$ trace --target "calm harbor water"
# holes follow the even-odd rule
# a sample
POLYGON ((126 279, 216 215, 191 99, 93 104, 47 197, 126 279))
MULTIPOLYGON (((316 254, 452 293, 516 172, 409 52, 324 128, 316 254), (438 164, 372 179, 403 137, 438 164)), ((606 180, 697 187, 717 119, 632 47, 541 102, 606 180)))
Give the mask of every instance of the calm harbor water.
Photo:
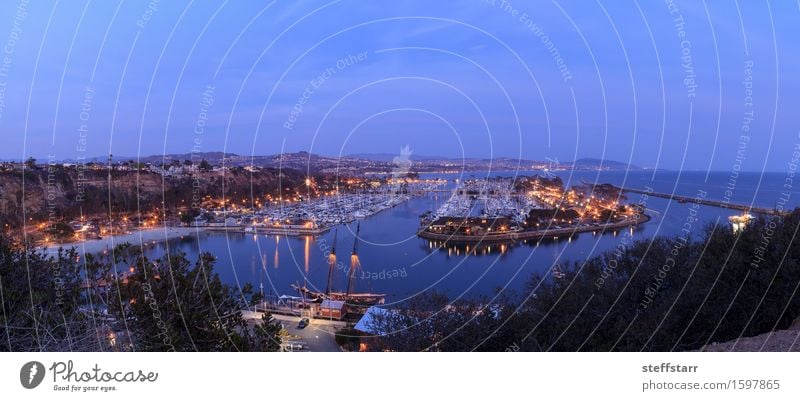
MULTIPOLYGON (((654 197, 647 199, 646 206, 652 220, 632 230, 602 235, 583 233, 567 238, 505 246, 495 245, 468 252, 463 248, 440 248, 426 240, 416 237, 420 214, 435 208, 445 200, 446 193, 415 198, 392 209, 384 211, 361 221, 358 249, 362 269, 356 273, 355 291, 388 293, 387 303, 400 302, 421 292, 435 290, 457 297, 493 296, 499 292, 523 290, 532 273, 546 274, 554 264, 585 260, 617 246, 630 235, 636 240, 645 240, 660 235, 673 236, 679 234, 690 212, 691 205, 654 197)), ((356 223, 346 226, 342 225, 316 238, 216 233, 190 237, 155 246, 147 250, 148 256, 155 257, 163 255, 165 246, 185 252, 190 259, 207 250, 218 257, 216 270, 225 281, 235 285, 249 282, 266 294, 279 295, 298 295, 291 289, 290 284, 303 284, 324 292, 328 269, 326 253, 333 245, 334 234, 338 231, 336 245, 338 265, 334 275, 334 290, 344 290, 347 285, 346 274, 355 237, 356 223)), ((707 199, 722 200, 730 183, 730 173, 712 173, 706 178, 706 172, 602 172, 557 172, 567 185, 578 185, 582 181, 613 184, 642 189, 649 186, 653 191, 695 196, 704 189, 707 199)), ((731 202, 773 208, 780 197, 785 176, 779 173, 741 173, 736 179, 731 202)), ((730 230, 727 218, 738 212, 707 206, 699 206, 698 217, 700 221, 692 225, 693 236, 701 235, 703 226, 717 222, 730 230)), ((438 175, 447 179, 485 177, 486 173, 438 175)), ((800 193, 791 193, 788 208, 799 205, 800 193)), ((628 194, 628 202, 640 202, 642 195, 628 194)), ((490 176, 514 176, 508 172, 498 172, 490 176)), ((526 172, 517 175, 532 175, 536 172, 526 172)))

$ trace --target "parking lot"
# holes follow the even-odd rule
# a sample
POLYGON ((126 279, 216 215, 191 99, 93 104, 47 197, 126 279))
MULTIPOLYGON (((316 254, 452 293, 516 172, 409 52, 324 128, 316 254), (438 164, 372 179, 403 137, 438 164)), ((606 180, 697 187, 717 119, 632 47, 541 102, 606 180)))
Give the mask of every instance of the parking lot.
MULTIPOLYGON (((321 319, 311 319, 308 326, 301 329, 298 325, 301 319, 299 317, 273 314, 274 317, 283 324, 289 335, 283 342, 288 345, 285 350, 295 352, 299 351, 303 352, 307 351, 322 352, 337 352, 342 351, 335 341, 335 332, 346 325, 342 322, 325 320, 321 319)), ((243 312, 245 319, 252 320, 261 319, 261 312, 256 313, 248 311, 243 312)))

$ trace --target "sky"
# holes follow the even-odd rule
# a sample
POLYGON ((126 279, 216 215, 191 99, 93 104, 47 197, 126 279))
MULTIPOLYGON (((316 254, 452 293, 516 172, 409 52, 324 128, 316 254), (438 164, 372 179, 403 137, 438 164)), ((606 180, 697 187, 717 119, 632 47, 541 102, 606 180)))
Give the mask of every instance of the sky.
POLYGON ((785 171, 800 137, 800 73, 800 4, 792 1, 522 1, 478 0, 385 2, 381 1, 35 1, 1 0, 0 10, 0 159, 79 159, 112 154, 122 156, 221 151, 245 155, 305 151, 331 156, 361 153, 397 153, 407 145, 414 154, 453 157, 516 157, 563 162, 585 157, 602 158, 664 169, 785 171))

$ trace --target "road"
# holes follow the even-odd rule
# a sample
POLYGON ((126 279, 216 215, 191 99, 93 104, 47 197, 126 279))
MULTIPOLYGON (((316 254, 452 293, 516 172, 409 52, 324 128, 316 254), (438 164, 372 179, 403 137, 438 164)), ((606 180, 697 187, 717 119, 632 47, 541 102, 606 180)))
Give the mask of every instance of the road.
MULTIPOLYGON (((289 341, 306 344, 308 348, 302 351, 327 352, 340 352, 341 348, 335 343, 335 332, 345 326, 345 322, 322 320, 324 319, 310 319, 310 325, 302 329, 298 328, 300 317, 273 314, 274 317, 283 324, 289 334, 289 341)), ((244 318, 248 320, 260 320, 262 312, 243 311, 244 318)))

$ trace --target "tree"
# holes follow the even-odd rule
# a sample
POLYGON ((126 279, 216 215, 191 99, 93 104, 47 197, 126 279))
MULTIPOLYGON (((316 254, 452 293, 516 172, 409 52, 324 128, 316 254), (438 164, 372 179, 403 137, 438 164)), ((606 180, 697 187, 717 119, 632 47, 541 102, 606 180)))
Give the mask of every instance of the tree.
POLYGON ((86 254, 82 261, 74 247, 69 250, 59 249, 55 256, 48 256, 37 250, 12 246, 0 236, 0 347, 0 351, 94 351, 117 350, 152 351, 277 351, 285 334, 280 323, 267 313, 255 322, 247 322, 241 311, 254 301, 252 285, 247 284, 238 289, 223 284, 213 270, 214 258, 208 254, 202 254, 193 267, 182 253, 149 261, 139 249, 126 244, 115 247, 113 259, 86 254), (132 270, 119 270, 119 266, 129 266, 132 270))
POLYGON ((199 166, 199 169, 204 172, 207 172, 211 170, 211 166, 207 160, 203 159, 202 159, 199 166))
POLYGON ((39 351, 99 351, 108 349, 109 344, 103 340, 109 328, 99 319, 95 319, 92 309, 82 308, 83 300, 80 289, 81 277, 81 266, 78 262, 77 252, 73 249, 69 250, 59 249, 56 255, 49 256, 32 248, 14 247, 0 236, 0 303, 0 351, 32 352, 39 351))
POLYGON ((612 222, 616 215, 614 211, 609 209, 604 209, 600 212, 599 219, 600 221, 605 222, 612 222))
POLYGON ((488 303, 464 300, 450 303, 445 295, 435 292, 419 294, 407 302, 398 309, 373 316, 368 328, 373 333, 384 333, 379 340, 386 349, 398 351, 457 351, 488 350, 493 343, 485 345, 481 344, 499 325, 498 314, 502 307, 487 307, 488 303))
POLYGON ((200 211, 196 209, 192 208, 186 211, 182 212, 181 216, 180 214, 180 219, 183 224, 188 226, 192 224, 195 220, 196 217, 200 215, 200 211))
POLYGON ((266 316, 252 328, 243 317, 242 310, 247 309, 252 298, 252 285, 246 284, 240 290, 224 284, 213 270, 215 259, 209 252, 201 254, 193 267, 182 252, 151 261, 137 249, 119 249, 117 263, 132 266, 133 272, 124 279, 119 280, 114 289, 119 288, 118 293, 112 299, 123 301, 112 304, 112 313, 119 319, 132 320, 134 324, 129 325, 132 348, 141 351, 268 351, 280 349, 280 341, 276 323, 266 316))
POLYGON ((254 327, 253 332, 254 341, 256 350, 261 351, 279 351, 281 348, 282 337, 284 337, 287 333, 281 324, 269 313, 264 313, 260 322, 254 327))
POLYGON ((501 351, 508 348, 525 351, 681 351, 696 350, 710 343, 728 341, 788 328, 800 318, 800 297, 796 291, 800 283, 800 245, 794 234, 800 223, 800 209, 790 215, 752 220, 744 230, 736 234, 726 227, 709 226, 694 240, 684 237, 658 237, 648 241, 641 241, 568 266, 563 278, 531 277, 523 298, 498 301, 487 307, 485 302, 451 301, 440 295, 422 295, 394 311, 374 317, 371 332, 386 334, 380 338, 388 349, 405 351, 428 350, 484 350, 501 351))
POLYGON ((30 169, 34 169, 37 168, 37 160, 35 159, 36 158, 30 157, 24 163, 26 167, 30 169))
POLYGON ((359 331, 351 327, 346 327, 339 330, 335 333, 335 340, 338 345, 348 351, 359 351, 361 339, 364 335, 359 331))
POLYGON ((52 235, 57 238, 63 239, 68 238, 72 238, 75 233, 73 228, 69 225, 61 221, 54 224, 47 229, 48 234, 52 235))

